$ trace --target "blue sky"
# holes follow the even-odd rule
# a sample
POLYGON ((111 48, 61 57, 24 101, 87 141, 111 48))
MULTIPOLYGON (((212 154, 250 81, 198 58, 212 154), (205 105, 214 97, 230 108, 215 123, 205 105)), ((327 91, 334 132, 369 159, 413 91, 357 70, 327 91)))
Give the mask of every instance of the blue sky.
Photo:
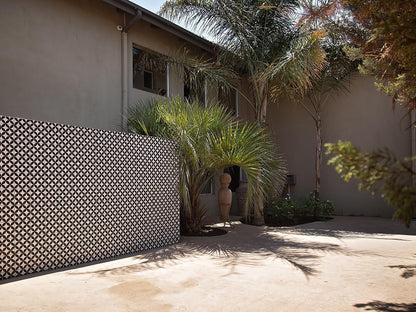
POLYGON ((155 13, 158 11, 161 6, 165 1, 163 0, 129 0, 155 13))

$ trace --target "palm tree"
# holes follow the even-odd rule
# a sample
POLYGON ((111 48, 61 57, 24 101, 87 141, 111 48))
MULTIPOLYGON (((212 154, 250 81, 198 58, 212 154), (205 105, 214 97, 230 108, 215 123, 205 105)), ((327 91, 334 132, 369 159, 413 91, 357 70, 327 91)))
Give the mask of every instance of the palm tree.
POLYGON ((348 34, 359 34, 360 32, 357 26, 345 24, 346 19, 338 20, 343 15, 339 2, 332 0, 299 0, 300 9, 298 13, 298 24, 301 28, 313 31, 321 30, 327 34, 322 42, 322 47, 326 54, 326 62, 319 76, 311 78, 311 85, 303 99, 289 91, 289 95, 295 102, 300 104, 308 114, 312 118, 314 122, 316 134, 315 155, 315 183, 314 200, 320 200, 321 171, 322 161, 322 120, 321 115, 324 108, 330 100, 331 96, 338 92, 348 92, 348 84, 352 74, 357 70, 358 62, 350 59, 344 50, 348 45, 348 34))
MULTIPOLYGON (((324 36, 323 32, 308 32, 296 27, 291 16, 296 10, 297 2, 293 0, 273 0, 268 1, 244 0, 171 0, 165 2, 160 12, 169 18, 191 24, 202 29, 215 37, 220 47, 219 51, 218 60, 221 64, 233 64, 242 76, 247 77, 250 85, 250 103, 254 109, 256 121, 262 125, 266 123, 267 119, 266 113, 268 104, 277 102, 280 95, 286 91, 296 89, 298 94, 303 94, 311 84, 311 78, 318 76, 324 64, 325 53, 320 45, 320 40, 324 36)), ((264 223, 262 201, 255 202, 255 223, 260 224, 264 223)))
POLYGON ((200 28, 215 37, 220 47, 219 61, 223 64, 233 63, 238 70, 248 77, 251 88, 252 99, 256 120, 265 124, 268 101, 277 101, 277 97, 287 88, 296 88, 300 91, 305 91, 310 84, 310 78, 318 76, 323 65, 325 54, 318 43, 324 34, 320 32, 305 32, 296 27, 290 15, 296 11, 296 1, 290 0, 259 1, 255 0, 193 0, 171 0, 165 2, 159 13, 172 19, 184 22, 200 28))
POLYGON ((338 92, 349 92, 348 86, 349 80, 352 74, 357 68, 355 62, 351 62, 343 50, 343 45, 326 45, 327 57, 327 65, 319 78, 313 80, 312 86, 308 91, 304 99, 297 99, 296 102, 300 103, 309 116, 313 119, 316 133, 315 154, 315 187, 314 196, 315 200, 320 200, 321 171, 322 161, 322 147, 323 143, 322 132, 322 120, 321 116, 324 108, 330 101, 331 97, 338 92))
POLYGON ((275 147, 262 127, 255 123, 243 123, 238 121, 223 107, 219 105, 210 105, 206 107, 191 104, 178 98, 173 98, 136 106, 130 111, 127 122, 130 131, 141 134, 157 136, 171 139, 177 142, 180 164, 180 189, 182 220, 182 229, 196 233, 201 229, 204 212, 200 206, 199 200, 201 192, 217 172, 234 165, 240 166, 248 176, 248 200, 246 204, 246 210, 253 203, 253 199, 264 196, 269 190, 277 185, 282 185, 285 177, 285 164, 276 153, 275 147))
POLYGON ((315 156, 315 189, 314 194, 316 200, 320 200, 321 168, 322 164, 322 146, 323 142, 322 135, 322 120, 321 116, 324 108, 335 94, 341 92, 347 93, 349 90, 349 83, 353 73, 357 71, 358 67, 358 62, 350 59, 344 50, 347 46, 347 42, 339 32, 339 28, 337 24, 330 21, 325 25, 320 25, 320 27, 326 28, 327 36, 323 46, 326 53, 326 64, 319 77, 313 79, 311 87, 305 95, 304 99, 297 98, 295 101, 301 104, 310 117, 313 119, 316 133, 315 156))

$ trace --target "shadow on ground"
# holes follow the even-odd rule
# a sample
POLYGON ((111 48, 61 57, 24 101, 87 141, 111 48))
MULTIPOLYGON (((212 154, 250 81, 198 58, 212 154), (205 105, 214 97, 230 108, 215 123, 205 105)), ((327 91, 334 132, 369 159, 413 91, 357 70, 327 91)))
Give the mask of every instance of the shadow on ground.
POLYGON ((289 263, 304 274, 307 278, 318 273, 317 267, 322 256, 326 253, 335 253, 351 255, 363 255, 368 253, 353 251, 334 243, 303 241, 290 235, 286 235, 278 229, 272 229, 241 224, 237 224, 225 235, 213 237, 182 237, 179 244, 143 252, 133 258, 139 262, 137 264, 111 269, 88 272, 105 275, 112 274, 126 274, 165 267, 170 264, 178 264, 185 260, 196 259, 200 256, 209 255, 214 261, 220 261, 220 265, 228 267, 233 271, 233 267, 240 265, 263 266, 265 257, 270 257, 274 260, 281 260, 289 263))
POLYGON ((412 311, 412 312, 416 311, 416 303, 393 303, 378 301, 373 301, 372 302, 356 304, 355 303, 354 307, 363 309, 366 311, 370 311, 391 312, 408 312, 412 311))
POLYGON ((339 239, 358 238, 364 238, 388 240, 401 241, 409 241, 404 237, 397 237, 397 235, 416 235, 416 222, 413 222, 408 229, 403 223, 386 218, 358 217, 336 217, 337 220, 333 220, 325 222, 315 222, 291 227, 281 228, 282 232, 300 235, 314 235, 332 237, 339 239), (395 238, 391 236, 395 234, 395 238))
MULTIPOLYGON (((166 267, 168 265, 173 265, 196 260, 200 257, 208 255, 225 267, 230 267, 231 272, 236 265, 264 266, 264 258, 268 257, 274 260, 281 260, 289 263, 304 274, 306 278, 317 274, 321 258, 328 253, 352 256, 362 256, 366 255, 383 256, 369 252, 352 250, 344 246, 341 239, 349 239, 360 238, 407 241, 406 235, 416 235, 416 225, 412 224, 410 229, 405 228, 403 224, 388 219, 355 217, 336 217, 336 221, 317 222, 290 227, 258 227, 237 223, 226 235, 211 237, 196 237, 182 236, 179 244, 142 252, 134 257, 135 264, 110 269, 87 272, 103 275, 113 275, 127 274, 166 267), (311 239, 311 237, 321 237, 319 241, 311 239), (339 239, 339 245, 333 240, 331 238, 339 239), (402 236, 395 235, 391 234, 402 234, 402 236)), ((412 277, 415 273, 413 266, 401 267, 393 267, 404 270, 402 277, 407 278, 412 277)))
POLYGON ((416 275, 416 265, 391 265, 393 266, 388 266, 389 268, 396 269, 400 269, 402 272, 401 277, 405 278, 406 279, 413 277, 416 275))

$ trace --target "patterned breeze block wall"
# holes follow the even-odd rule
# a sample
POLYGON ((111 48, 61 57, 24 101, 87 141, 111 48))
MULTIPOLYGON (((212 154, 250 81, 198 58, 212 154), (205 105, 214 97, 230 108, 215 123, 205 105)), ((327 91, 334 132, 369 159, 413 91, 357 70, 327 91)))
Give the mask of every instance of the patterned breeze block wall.
POLYGON ((173 142, 157 138, 35 121, 0 116, 0 201, 0 275, 2 279, 94 261, 175 243, 179 241, 178 161, 173 142))

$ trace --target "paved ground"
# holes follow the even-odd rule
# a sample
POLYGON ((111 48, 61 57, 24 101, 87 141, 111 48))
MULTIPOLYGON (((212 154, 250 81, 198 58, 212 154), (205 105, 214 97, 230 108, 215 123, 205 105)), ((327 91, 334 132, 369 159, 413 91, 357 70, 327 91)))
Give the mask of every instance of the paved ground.
POLYGON ((223 311, 416 311, 416 224, 407 230, 401 224, 387 219, 355 217, 338 217, 328 222, 317 222, 292 228, 267 228, 236 224, 225 236, 209 237, 185 237, 177 245, 141 253, 133 257, 25 279, 0 285, 0 311, 223 311))

